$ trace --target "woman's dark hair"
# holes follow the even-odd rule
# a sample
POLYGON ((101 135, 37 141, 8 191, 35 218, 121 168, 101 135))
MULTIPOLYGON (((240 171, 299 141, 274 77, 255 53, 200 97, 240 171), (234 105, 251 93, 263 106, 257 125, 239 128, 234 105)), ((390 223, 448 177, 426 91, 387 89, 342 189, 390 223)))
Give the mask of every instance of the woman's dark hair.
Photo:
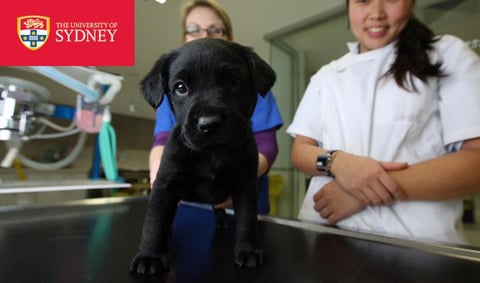
POLYGON ((385 75, 386 76, 392 75, 399 86, 410 91, 417 91, 413 81, 413 76, 418 78, 425 83, 429 77, 443 77, 444 75, 441 70, 441 62, 431 64, 428 54, 428 51, 432 50, 434 42, 438 40, 434 35, 433 31, 424 24, 414 17, 412 17, 404 29, 400 34, 397 43, 397 55, 395 60, 385 75))
MULTIPOLYGON (((441 62, 432 64, 429 59, 428 52, 433 49, 433 44, 438 40, 432 30, 412 15, 404 29, 399 35, 398 40, 396 44, 397 48, 397 56, 390 68, 384 76, 388 76, 392 75, 398 85, 408 91, 417 91, 413 81, 413 75, 425 83, 429 77, 442 77, 446 75, 441 72, 441 62)), ((349 4, 349 0, 347 0, 347 11, 349 4)))

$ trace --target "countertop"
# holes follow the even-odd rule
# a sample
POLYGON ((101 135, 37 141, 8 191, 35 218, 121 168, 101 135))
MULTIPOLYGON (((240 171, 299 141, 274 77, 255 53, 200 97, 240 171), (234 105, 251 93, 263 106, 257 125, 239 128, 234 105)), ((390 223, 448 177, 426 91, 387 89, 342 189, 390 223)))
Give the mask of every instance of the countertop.
MULTIPOLYGON (((381 237, 345 231, 330 227, 311 225, 294 221, 261 216, 258 224, 259 240, 267 256, 266 264, 257 269, 241 269, 233 265, 233 229, 219 231, 215 229, 212 211, 203 208, 181 205, 175 218, 172 241, 172 269, 167 273, 153 278, 129 274, 129 262, 137 252, 148 198, 142 197, 94 199, 48 206, 0 207, 0 282, 116 282, 277 282, 281 283, 296 282, 423 282, 480 282, 480 255, 479 250, 381 237)), ((234 223, 234 216, 230 216, 230 222, 234 223)))

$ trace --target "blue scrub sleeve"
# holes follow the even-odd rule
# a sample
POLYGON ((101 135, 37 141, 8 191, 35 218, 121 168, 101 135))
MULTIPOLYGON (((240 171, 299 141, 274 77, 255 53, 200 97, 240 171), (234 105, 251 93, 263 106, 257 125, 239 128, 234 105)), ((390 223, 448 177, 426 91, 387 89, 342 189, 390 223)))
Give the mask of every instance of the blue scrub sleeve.
POLYGON ((254 133, 267 130, 272 128, 279 129, 283 125, 283 121, 275 98, 272 92, 270 90, 263 98, 259 93, 257 103, 251 118, 252 129, 254 133))
POLYGON ((170 106, 170 104, 166 95, 164 95, 164 97, 159 107, 157 108, 156 113, 156 118, 154 130, 154 136, 162 132, 170 132, 173 128, 176 121, 175 117, 172 110, 170 106))

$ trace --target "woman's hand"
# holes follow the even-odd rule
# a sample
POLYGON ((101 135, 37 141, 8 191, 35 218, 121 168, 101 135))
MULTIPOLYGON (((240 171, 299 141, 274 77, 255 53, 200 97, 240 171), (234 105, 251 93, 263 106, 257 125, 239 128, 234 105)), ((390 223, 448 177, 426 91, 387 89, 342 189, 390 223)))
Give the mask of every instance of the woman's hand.
POLYGON ((336 156, 331 169, 332 173, 336 176, 336 180, 342 188, 366 205, 390 205, 395 200, 403 200, 407 198, 406 194, 397 183, 387 172, 388 171, 404 169, 408 167, 408 163, 389 162, 380 162, 371 158, 359 156, 343 152, 337 152, 336 156))
MULTIPOLYGON (((391 204, 394 199, 401 200, 406 199, 407 195, 399 185, 386 171, 402 170, 408 167, 408 163, 386 162, 380 162, 370 158, 355 155, 342 151, 337 151, 332 166, 331 171, 335 176, 340 186, 346 191, 362 202, 366 205, 370 205, 391 204)), ((325 149, 319 148, 317 142, 313 139, 301 135, 297 135, 294 140, 292 151, 292 164, 303 173, 316 176, 322 174, 316 168, 316 156, 325 152, 325 149)))
POLYGON ((314 201, 315 203, 314 208, 323 218, 327 219, 330 224, 334 224, 343 219, 362 210, 365 206, 363 203, 342 189, 336 180, 326 184, 326 185, 313 196, 314 201))
POLYGON ((224 209, 233 208, 233 203, 231 195, 229 196, 228 196, 226 200, 221 203, 215 204, 214 207, 216 209, 224 209))

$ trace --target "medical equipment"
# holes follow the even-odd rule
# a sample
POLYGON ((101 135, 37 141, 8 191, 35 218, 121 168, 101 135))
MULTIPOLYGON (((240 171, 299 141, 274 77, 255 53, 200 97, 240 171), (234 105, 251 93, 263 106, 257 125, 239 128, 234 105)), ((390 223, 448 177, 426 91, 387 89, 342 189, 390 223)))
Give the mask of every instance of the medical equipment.
MULTIPOLYGON (((45 88, 35 83, 19 78, 7 76, 0 77, 0 140, 5 141, 8 151, 1 163, 1 167, 11 167, 15 158, 19 158, 22 164, 35 169, 46 170, 54 170, 65 167, 73 162, 80 153, 85 143, 87 133, 98 133, 102 128, 104 111, 108 111, 108 117, 111 117, 107 107, 121 88, 122 77, 87 67, 46 67, 34 66, 30 67, 21 67, 21 69, 38 73, 78 93, 75 108, 56 105, 50 102, 50 92, 45 88), (21 154, 21 148, 23 143, 36 139, 51 139, 79 133, 78 142, 67 157, 55 162, 43 163, 32 160, 21 154), (71 123, 67 127, 58 125, 51 121, 49 117, 71 119, 71 123), (44 133, 46 128, 54 129, 56 133, 44 133)), ((109 124, 105 129, 111 134, 113 130, 109 124)), ((102 161, 114 162, 109 156, 106 160, 102 156, 102 161)), ((116 168, 116 164, 108 164, 107 168, 116 168)))

